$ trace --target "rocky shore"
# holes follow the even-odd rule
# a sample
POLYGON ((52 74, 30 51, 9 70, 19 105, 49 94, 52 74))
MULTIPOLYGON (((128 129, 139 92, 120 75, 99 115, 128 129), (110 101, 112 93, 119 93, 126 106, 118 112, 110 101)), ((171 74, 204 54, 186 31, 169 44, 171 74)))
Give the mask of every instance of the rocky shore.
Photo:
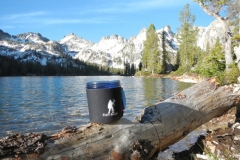
POLYGON ((174 77, 172 77, 173 80, 177 80, 182 82, 191 83, 198 83, 202 81, 204 79, 198 76, 192 76, 184 74, 185 75, 174 77))

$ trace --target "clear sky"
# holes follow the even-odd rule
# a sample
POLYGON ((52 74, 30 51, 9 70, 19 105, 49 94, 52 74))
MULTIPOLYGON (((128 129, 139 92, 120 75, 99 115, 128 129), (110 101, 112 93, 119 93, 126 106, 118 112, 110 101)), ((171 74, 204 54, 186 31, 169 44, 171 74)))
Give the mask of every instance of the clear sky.
POLYGON ((143 27, 148 28, 152 22, 157 30, 167 25, 171 26, 172 31, 176 33, 178 28, 180 27, 179 17, 179 13, 187 3, 190 4, 191 11, 196 17, 195 26, 208 26, 214 19, 202 10, 197 3, 192 2, 192 0, 0 0, 0 29, 12 35, 15 35, 27 32, 34 32, 42 34, 42 36, 49 38, 49 39, 58 41, 68 34, 73 33, 87 40, 91 40, 94 42, 98 42, 102 37, 114 34, 120 35, 127 39, 138 34, 143 27))

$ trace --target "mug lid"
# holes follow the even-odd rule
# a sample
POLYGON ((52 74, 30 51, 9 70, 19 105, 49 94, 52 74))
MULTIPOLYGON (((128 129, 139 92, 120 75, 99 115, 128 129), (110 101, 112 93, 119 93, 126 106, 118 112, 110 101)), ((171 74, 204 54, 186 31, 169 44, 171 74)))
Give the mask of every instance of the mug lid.
POLYGON ((114 88, 121 87, 120 82, 119 80, 114 80, 110 81, 97 81, 87 82, 86 84, 86 88, 89 89, 99 89, 110 88, 114 88))

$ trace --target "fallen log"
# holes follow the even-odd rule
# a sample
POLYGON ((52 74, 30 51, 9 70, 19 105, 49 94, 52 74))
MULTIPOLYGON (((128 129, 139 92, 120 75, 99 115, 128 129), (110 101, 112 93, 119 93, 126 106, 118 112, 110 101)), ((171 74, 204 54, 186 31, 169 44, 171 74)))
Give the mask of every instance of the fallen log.
POLYGON ((223 86, 219 87, 215 82, 205 80, 183 91, 176 94, 172 97, 154 105, 144 109, 141 114, 136 118, 136 122, 132 122, 124 118, 113 124, 105 125, 91 123, 73 133, 60 133, 53 135, 46 145, 45 152, 42 154, 30 154, 24 156, 33 159, 112 159, 116 160, 135 159, 150 159, 157 151, 161 150, 183 138, 190 132, 213 118, 221 115, 234 106, 239 105, 240 99, 240 91, 234 91, 234 86, 223 86))

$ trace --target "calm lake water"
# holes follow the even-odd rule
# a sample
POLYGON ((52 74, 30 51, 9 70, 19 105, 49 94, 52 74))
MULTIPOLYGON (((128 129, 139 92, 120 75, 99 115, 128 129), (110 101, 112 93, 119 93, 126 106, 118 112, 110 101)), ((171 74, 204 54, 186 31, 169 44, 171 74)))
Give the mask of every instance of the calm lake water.
POLYGON ((97 77, 93 76, 78 76, 74 77, 0 77, 0 137, 4 137, 11 134, 20 132, 22 133, 39 132, 43 132, 47 134, 51 134, 61 130, 63 127, 70 126, 75 126, 79 127, 88 123, 89 122, 88 111, 88 107, 86 95, 86 82, 92 81, 111 80, 120 80, 122 86, 125 92, 127 104, 127 108, 125 110, 124 117, 132 121, 141 111, 145 107, 149 105, 154 104, 159 100, 171 97, 173 93, 183 90, 194 84, 180 82, 168 79, 152 78, 109 76, 108 77, 104 76, 97 77))

